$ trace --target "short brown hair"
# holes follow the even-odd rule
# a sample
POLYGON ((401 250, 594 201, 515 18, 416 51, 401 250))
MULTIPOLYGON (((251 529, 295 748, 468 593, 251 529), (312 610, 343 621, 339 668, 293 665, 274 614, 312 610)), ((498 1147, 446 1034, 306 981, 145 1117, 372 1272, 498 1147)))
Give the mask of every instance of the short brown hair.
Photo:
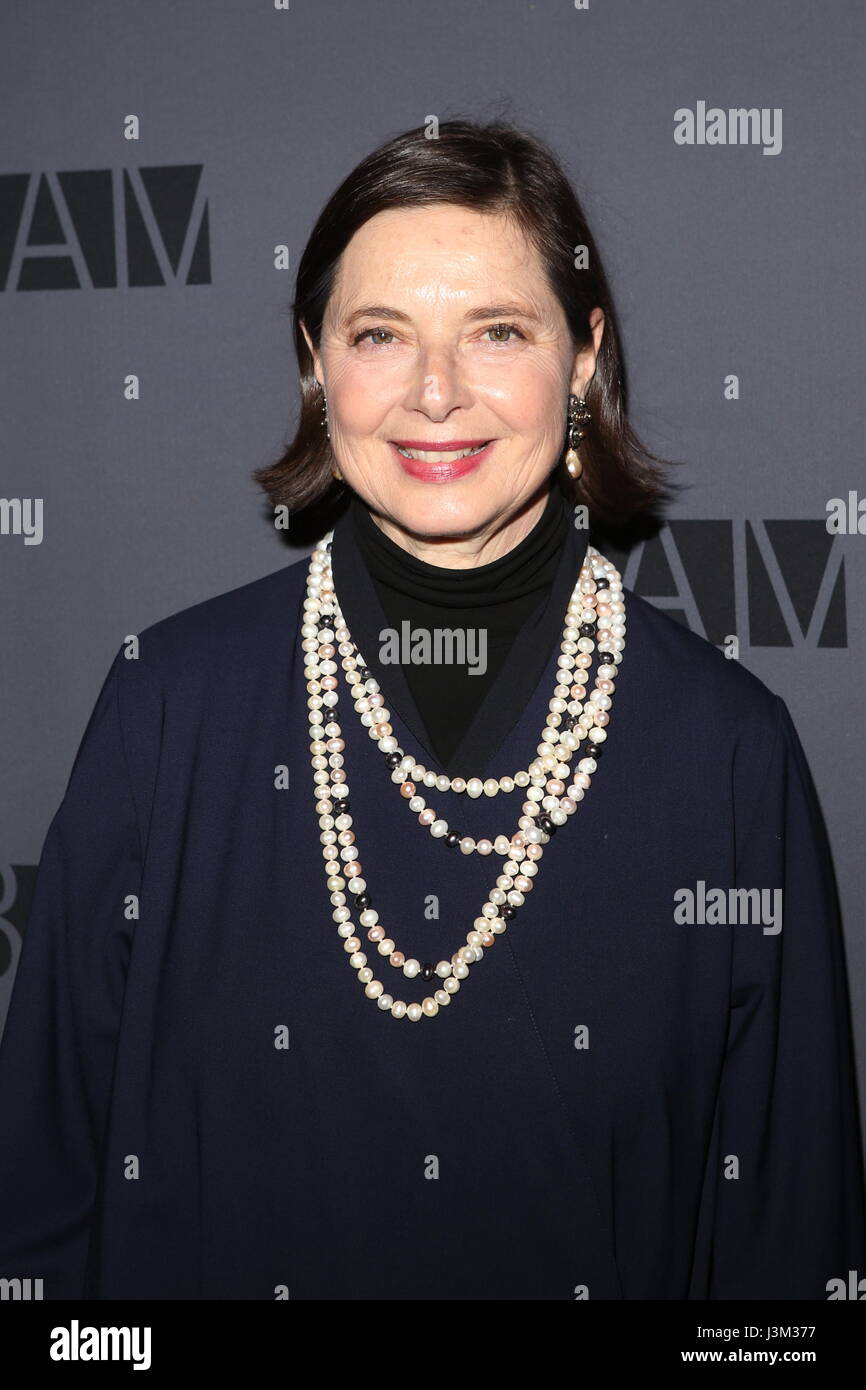
POLYGON ((446 203, 509 216, 520 226, 539 253, 550 284, 565 313, 576 351, 592 342, 588 316, 597 305, 605 312, 605 326, 594 375, 585 395, 592 417, 579 448, 583 471, 576 483, 565 470, 565 411, 563 415, 563 451, 555 473, 564 494, 588 506, 590 520, 617 526, 666 497, 662 460, 643 446, 627 421, 623 361, 612 298, 602 263, 580 203, 557 158, 541 139, 502 121, 480 124, 463 118, 440 122, 437 138, 427 139, 422 129, 412 129, 380 146, 355 167, 329 199, 312 230, 299 264, 293 305, 294 337, 299 368, 301 404, 295 437, 275 463, 256 469, 252 475, 274 507, 284 504, 292 515, 344 490, 331 474, 334 455, 322 424, 323 395, 301 324, 305 325, 318 352, 324 316, 341 256, 354 233, 373 216, 385 210, 446 203), (586 247, 587 268, 575 268, 575 250, 586 247))

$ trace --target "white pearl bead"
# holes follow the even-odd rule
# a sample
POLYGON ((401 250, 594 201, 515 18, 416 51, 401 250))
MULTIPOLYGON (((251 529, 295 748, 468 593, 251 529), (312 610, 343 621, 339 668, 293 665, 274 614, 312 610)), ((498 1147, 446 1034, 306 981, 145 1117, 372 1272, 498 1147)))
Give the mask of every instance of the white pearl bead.
POLYGON ((438 819, 431 824, 429 828, 431 835, 435 838, 441 838, 448 834, 448 822, 442 819, 438 819))
POLYGON ((483 788, 483 784, 480 779, 476 777, 471 777, 466 784, 466 791, 469 796, 473 798, 477 798, 482 794, 483 788))
POLYGON ((409 1005, 406 1012, 406 1016, 413 1021, 418 1021, 422 1016, 422 1008, 417 1002, 409 1005))
POLYGON ((416 977, 421 969, 420 963, 417 959, 411 958, 406 960, 402 968, 404 976, 411 979, 416 977))

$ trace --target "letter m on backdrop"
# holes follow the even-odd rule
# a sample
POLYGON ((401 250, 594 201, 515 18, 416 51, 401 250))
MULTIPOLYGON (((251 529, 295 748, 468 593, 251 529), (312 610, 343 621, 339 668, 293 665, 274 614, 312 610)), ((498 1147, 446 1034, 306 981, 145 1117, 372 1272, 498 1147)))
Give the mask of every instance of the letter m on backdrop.
POLYGON ((159 287, 211 283, 208 208, 202 185, 202 165, 178 165, 115 170, 111 169, 0 175, 0 289, 16 290, 159 287))

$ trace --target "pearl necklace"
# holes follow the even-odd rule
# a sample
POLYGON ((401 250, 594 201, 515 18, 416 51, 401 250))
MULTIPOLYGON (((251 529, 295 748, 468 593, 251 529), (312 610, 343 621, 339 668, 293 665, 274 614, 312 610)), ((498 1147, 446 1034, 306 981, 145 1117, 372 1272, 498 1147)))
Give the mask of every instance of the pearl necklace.
MULTIPOLYGON (((476 839, 454 833, 417 792, 416 782, 441 791, 466 792, 471 798, 530 787, 522 809, 525 816, 540 816, 539 805, 556 825, 564 824, 570 807, 562 800, 573 754, 585 738, 590 745, 589 755, 578 762, 578 772, 589 776, 596 770, 611 706, 612 678, 615 674, 615 639, 625 604, 608 594, 596 595, 609 583, 603 576, 593 579, 590 565, 584 562, 567 610, 557 670, 557 681, 536 758, 529 768, 499 779, 450 777, 429 770, 404 753, 396 739, 378 685, 354 704, 371 738, 375 738, 394 781, 420 824, 450 849, 459 847, 463 854, 510 854, 510 838, 504 835, 476 839), (595 633, 602 657, 593 693, 585 709, 580 702, 586 697, 585 677, 592 660, 595 633), (555 746, 562 761, 550 766, 549 757, 555 746), (604 625, 595 632, 599 617, 604 625), (564 722, 565 732, 557 731, 564 722)), ((371 681, 371 674, 351 638, 339 648, 350 647, 342 665, 348 671, 355 671, 360 682, 371 681)), ((335 622, 345 624, 335 592, 328 560, 323 571, 334 606, 335 622)))
POLYGON ((616 671, 624 650, 625 608, 619 571, 590 545, 567 610, 554 694, 537 756, 527 772, 499 780, 498 791, 531 784, 515 833, 490 841, 454 836, 416 794, 412 777, 443 791, 478 779, 445 779, 444 774, 429 773, 401 751, 388 720, 381 691, 353 644, 336 596, 330 564, 331 530, 310 557, 301 636, 308 695, 311 761, 325 872, 336 928, 366 996, 395 1018, 435 1017, 459 989, 471 969, 504 931, 532 888, 544 846, 577 808, 591 782, 605 738, 616 671), (435 965, 407 957, 386 934, 369 894, 355 842, 343 754, 346 745, 336 717, 338 654, 359 715, 386 759, 391 774, 421 825, 461 851, 509 855, 463 946, 435 965), (406 1003, 390 994, 368 963, 348 905, 346 890, 354 896, 361 926, 381 957, 408 979, 441 985, 420 1002, 406 1003), (584 707, 581 702, 586 691, 582 682, 594 645, 584 627, 592 627, 600 617, 606 625, 596 631, 601 662, 592 695, 584 707), (565 788, 571 756, 585 736, 594 755, 580 761, 572 784, 565 788), (595 597, 604 588, 606 603, 595 597), (576 668, 578 681, 568 684, 576 668))

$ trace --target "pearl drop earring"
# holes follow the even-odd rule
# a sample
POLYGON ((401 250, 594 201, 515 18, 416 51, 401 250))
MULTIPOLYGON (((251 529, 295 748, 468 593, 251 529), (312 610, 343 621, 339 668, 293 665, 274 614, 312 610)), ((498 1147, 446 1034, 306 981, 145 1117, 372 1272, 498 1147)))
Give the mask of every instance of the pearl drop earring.
POLYGON ((584 431, 579 427, 591 420, 591 415, 586 406, 586 401, 584 397, 570 394, 568 409, 568 448, 565 458, 566 468, 573 479, 578 479, 582 472, 582 464, 577 451, 580 441, 584 436, 584 431))

